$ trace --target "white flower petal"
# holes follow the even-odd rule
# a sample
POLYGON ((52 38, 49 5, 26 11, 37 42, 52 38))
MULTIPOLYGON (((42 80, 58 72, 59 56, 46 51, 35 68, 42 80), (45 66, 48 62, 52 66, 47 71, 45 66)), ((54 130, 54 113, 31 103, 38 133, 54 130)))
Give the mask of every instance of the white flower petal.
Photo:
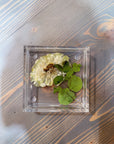
POLYGON ((63 65, 61 64, 65 61, 69 61, 69 57, 61 53, 54 53, 52 54, 48 54, 44 56, 43 56, 36 60, 34 66, 33 64, 32 70, 30 74, 31 82, 33 82, 34 85, 37 86, 43 87, 48 86, 52 86, 53 84, 53 80, 57 75, 61 75, 62 74, 59 70, 55 69, 57 70, 51 73, 49 72, 50 71, 46 72, 43 70, 50 64, 58 64, 63 65))

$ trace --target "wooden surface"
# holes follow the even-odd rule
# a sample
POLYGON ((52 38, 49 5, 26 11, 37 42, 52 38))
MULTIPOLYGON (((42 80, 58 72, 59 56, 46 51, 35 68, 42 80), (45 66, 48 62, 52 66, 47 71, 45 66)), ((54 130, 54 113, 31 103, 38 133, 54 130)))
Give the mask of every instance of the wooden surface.
POLYGON ((114 123, 113 119, 114 117, 113 113, 114 97, 113 98, 114 91, 114 74, 113 76, 114 68, 114 5, 113 0, 39 0, 0 0, 0 144, 114 144, 114 129, 113 131, 114 123), (86 114, 65 114, 52 114, 24 113, 22 112, 23 104, 23 45, 62 46, 66 46, 81 47, 90 46, 91 52, 90 82, 90 113, 86 114))

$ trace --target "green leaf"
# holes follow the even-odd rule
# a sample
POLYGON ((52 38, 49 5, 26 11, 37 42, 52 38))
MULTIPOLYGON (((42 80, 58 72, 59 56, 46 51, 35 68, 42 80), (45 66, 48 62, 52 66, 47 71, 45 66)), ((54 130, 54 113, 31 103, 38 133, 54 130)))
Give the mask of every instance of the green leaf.
POLYGON ((67 73, 71 68, 68 61, 65 61, 63 64, 63 72, 67 73))
POLYGON ((64 79, 65 81, 69 80, 69 79, 66 75, 64 79))
POLYGON ((66 93, 70 96, 71 96, 74 101, 76 97, 74 93, 75 92, 70 91, 67 87, 66 89, 66 93))
POLYGON ((79 64, 78 63, 78 67, 81 67, 83 65, 79 64))
POLYGON ((68 80, 68 83, 69 89, 75 92, 77 92, 81 90, 82 86, 82 82, 81 78, 74 75, 68 80))
POLYGON ((54 87, 54 92, 53 90, 54 93, 59 92, 63 89, 59 86, 58 87, 54 87))
POLYGON ((66 76, 68 78, 70 78, 74 72, 71 68, 67 73, 66 76))
POLYGON ((62 66, 58 64, 54 64, 54 67, 58 69, 59 71, 63 71, 63 67, 62 66))
POLYGON ((79 72, 80 70, 81 64, 79 64, 73 63, 73 71, 75 72, 79 72))
POLYGON ((55 86, 56 85, 62 82, 63 80, 63 76, 58 76, 56 78, 55 76, 53 83, 54 81, 55 86))
POLYGON ((61 93, 60 91, 58 95, 58 100, 60 104, 65 105, 67 105, 73 102, 75 98, 75 94, 72 92, 67 88, 66 89, 62 89, 61 93))
POLYGON ((79 72, 80 70, 81 64, 72 63, 74 64, 71 67, 68 61, 65 61, 63 64, 63 68, 62 66, 57 64, 57 65, 54 66, 61 71, 66 73, 66 75, 64 76, 60 75, 62 76, 59 76, 55 77, 54 82, 55 85, 57 85, 64 81, 64 80, 68 80, 68 87, 70 88, 63 88, 63 89, 59 86, 60 87, 55 87, 54 89, 54 93, 58 92, 58 99, 59 103, 63 105, 67 105, 71 103, 75 100, 76 97, 74 92, 77 92, 81 90, 82 86, 82 82, 81 78, 74 75, 72 75, 76 72, 79 72))

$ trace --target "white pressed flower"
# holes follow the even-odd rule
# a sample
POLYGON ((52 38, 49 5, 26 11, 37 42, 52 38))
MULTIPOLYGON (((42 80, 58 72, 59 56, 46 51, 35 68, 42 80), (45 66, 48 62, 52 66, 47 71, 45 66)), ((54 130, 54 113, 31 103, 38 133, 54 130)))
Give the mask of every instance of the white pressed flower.
POLYGON ((63 65, 64 60, 65 61, 69 61, 69 57, 61 53, 55 53, 51 54, 48 54, 44 56, 43 56, 36 60, 34 66, 33 64, 32 70, 30 74, 31 82, 33 82, 34 85, 39 87, 40 85, 40 87, 51 86, 53 85, 53 81, 55 77, 59 75, 63 74, 65 73, 60 72, 58 69, 54 68, 53 67, 54 64, 58 64, 63 65))

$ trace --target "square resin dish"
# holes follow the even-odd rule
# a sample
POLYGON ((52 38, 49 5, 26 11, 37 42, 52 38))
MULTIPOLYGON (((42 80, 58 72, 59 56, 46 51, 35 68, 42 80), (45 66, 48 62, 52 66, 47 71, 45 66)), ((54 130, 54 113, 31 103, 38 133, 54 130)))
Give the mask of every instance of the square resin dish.
POLYGON ((86 48, 82 48, 58 47, 50 47, 32 46, 25 46, 24 49, 24 84, 23 89, 24 93, 23 98, 23 111, 26 112, 75 112, 73 113, 82 112, 89 112, 89 71, 90 53, 90 49, 85 47, 86 48), (77 93, 76 94, 76 98, 74 102, 68 105, 60 105, 58 101, 58 94, 54 94, 53 91, 53 86, 51 87, 47 87, 43 88, 39 87, 35 87, 31 82, 30 78, 30 74, 32 67, 37 59, 49 53, 62 53, 65 55, 69 56, 70 62, 73 63, 75 62, 82 65, 81 70, 81 71, 75 74, 80 77, 81 77, 83 84, 83 88, 77 93))

